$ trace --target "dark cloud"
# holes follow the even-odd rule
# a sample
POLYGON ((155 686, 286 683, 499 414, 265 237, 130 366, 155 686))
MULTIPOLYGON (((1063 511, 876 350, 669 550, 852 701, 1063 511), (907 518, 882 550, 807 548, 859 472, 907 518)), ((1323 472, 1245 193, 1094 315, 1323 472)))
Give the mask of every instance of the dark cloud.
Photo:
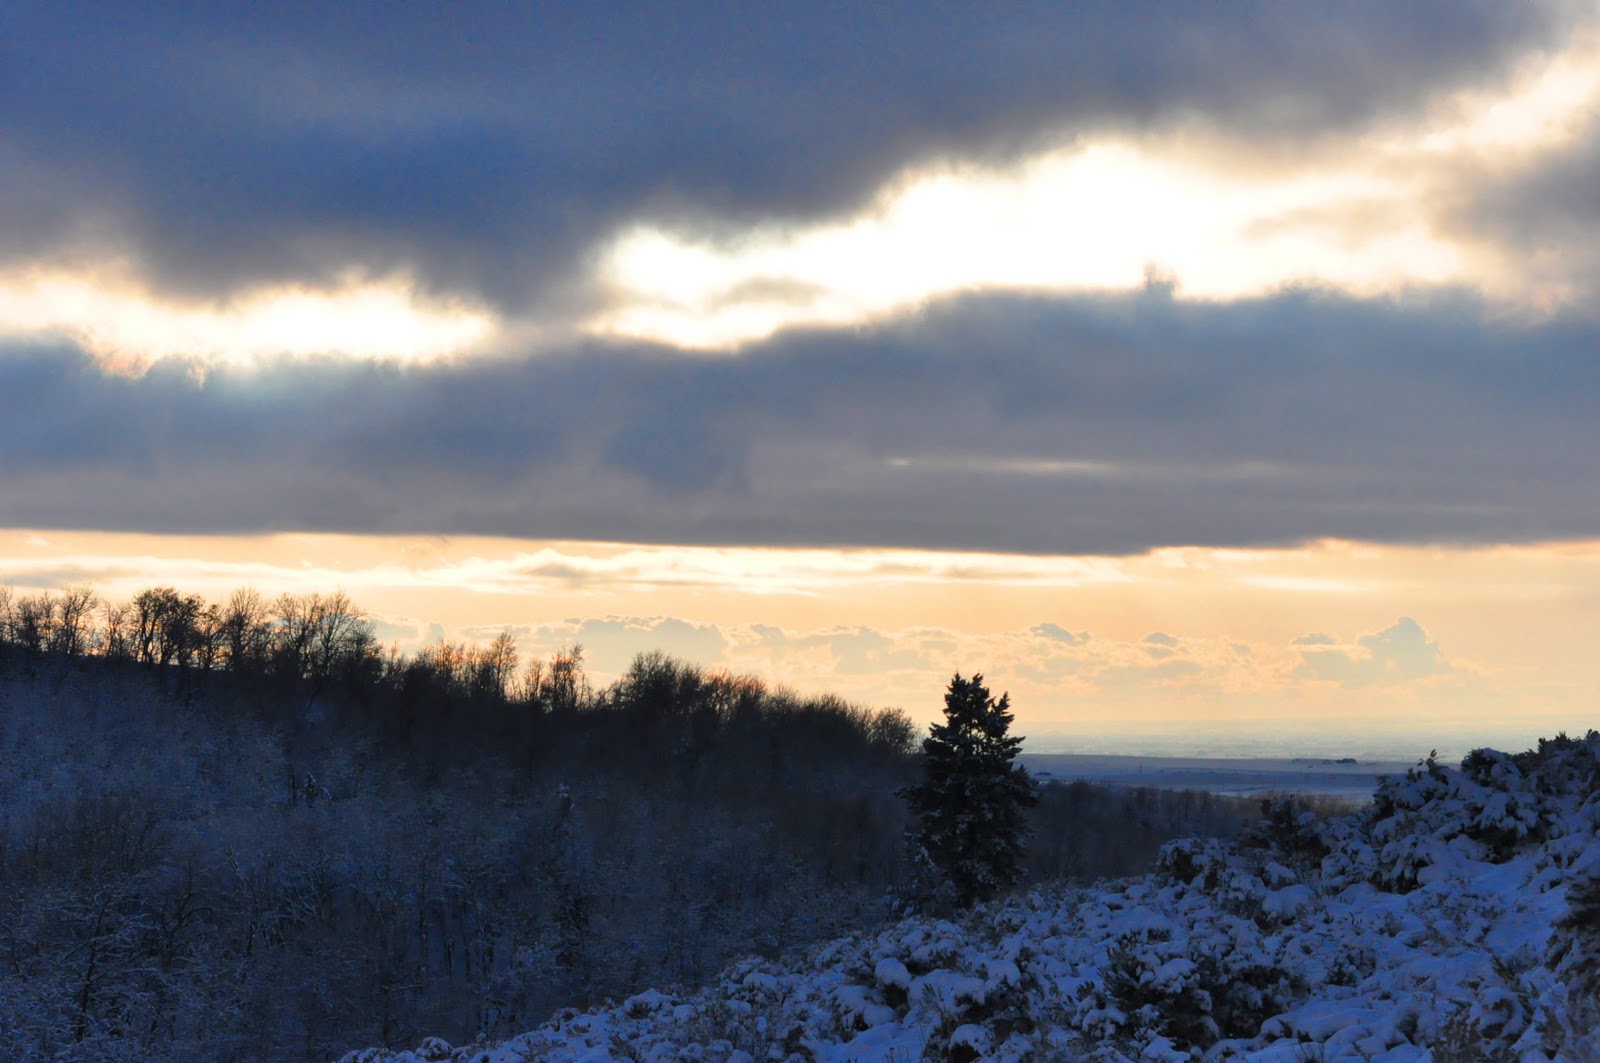
POLYGON ((261 279, 317 279, 356 262, 372 270, 415 266, 428 283, 521 305, 557 290, 598 234, 641 209, 686 222, 823 215, 856 203, 906 164, 948 155, 991 158, 1106 127, 1209 126, 1285 144, 1410 106, 1436 89, 1482 78, 1561 33, 1550 7, 1485 0, 1297 2, 1224 8, 1210 2, 946 3, 455 5, 436 3, 112 4, 21 1, 0 8, 0 256, 32 257, 115 235, 167 285, 214 292, 261 279))
POLYGON ((1600 492, 1593 455, 1600 451, 1600 377, 1592 369, 1600 328, 1568 323, 1518 324, 1464 299, 1368 302, 1296 292, 1271 299, 1225 305, 1187 304, 1147 295, 1062 299, 988 296, 956 300, 880 328, 787 333, 736 358, 679 357, 643 344, 593 344, 531 358, 412 367, 345 361, 281 362, 256 370, 212 369, 202 378, 173 363, 135 380, 106 374, 75 349, 13 347, 0 352, 0 526, 205 532, 304 530, 517 536, 688 543, 885 545, 1049 552, 1135 552, 1163 544, 1274 544, 1327 536, 1386 541, 1524 541, 1600 535, 1600 492))
POLYGON ((1512 258, 1525 281, 1547 284, 1559 291, 1574 290, 1592 298, 1600 289, 1600 173, 1600 115, 1591 115, 1588 127, 1564 148, 1540 155, 1532 162, 1500 168, 1491 164, 1466 183, 1446 221, 1470 234, 1485 237, 1512 258))

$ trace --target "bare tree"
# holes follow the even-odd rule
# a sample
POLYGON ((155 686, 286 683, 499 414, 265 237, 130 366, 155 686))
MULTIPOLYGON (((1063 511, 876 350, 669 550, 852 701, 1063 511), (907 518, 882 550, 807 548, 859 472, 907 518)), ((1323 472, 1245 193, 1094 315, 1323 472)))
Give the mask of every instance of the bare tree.
POLYGON ((53 596, 47 591, 39 594, 18 599, 13 607, 11 623, 11 640, 25 652, 31 660, 39 655, 49 646, 55 618, 55 610, 53 596))
POLYGON ((178 592, 172 587, 148 588, 135 596, 132 604, 133 612, 131 632, 133 655, 139 662, 148 666, 168 663, 169 657, 170 615, 179 600, 178 592))
POLYGON ((252 588, 243 588, 233 592, 220 610, 219 627, 223 655, 228 668, 237 673, 253 672, 264 666, 272 639, 271 612, 259 592, 252 588))
POLYGON ((504 700, 508 695, 510 683, 516 672, 518 664, 518 654, 515 638, 507 631, 501 631, 490 644, 477 650, 473 656, 471 685, 474 696, 504 700))
POLYGON ((93 588, 86 584, 67 586, 54 604, 55 618, 48 648, 69 658, 77 657, 87 649, 90 633, 90 619, 98 600, 93 588))
POLYGON ((574 711, 590 699, 592 693, 582 667, 583 647, 575 643, 570 649, 559 650, 552 658, 542 677, 539 693, 541 702, 548 712, 567 713, 574 711))
POLYGON ((102 605, 101 653, 107 660, 124 661, 132 658, 133 650, 130 626, 134 609, 126 602, 108 602, 102 605))
POLYGON ((374 655, 375 642, 365 613, 356 607, 343 591, 330 594, 282 595, 277 602, 279 657, 281 667, 305 681, 309 709, 341 668, 374 655))

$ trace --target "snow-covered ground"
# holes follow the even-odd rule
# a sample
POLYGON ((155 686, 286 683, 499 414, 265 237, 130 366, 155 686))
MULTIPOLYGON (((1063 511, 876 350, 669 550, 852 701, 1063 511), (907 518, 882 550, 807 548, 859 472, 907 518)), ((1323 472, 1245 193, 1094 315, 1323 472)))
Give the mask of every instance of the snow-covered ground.
POLYGON ((1279 792, 1307 793, 1363 801, 1371 796, 1383 777, 1404 775, 1412 763, 1389 761, 1358 761, 1353 758, 1218 758, 1024 753, 1019 759, 1039 780, 1066 782, 1082 780, 1112 785, 1201 790, 1214 793, 1245 796, 1279 792))
POLYGON ((1368 808, 1340 819, 1319 820, 1284 801, 1262 825, 1231 843, 1196 839, 1168 846, 1156 871, 1140 879, 1021 896, 951 921, 922 917, 828 944, 789 966, 750 959, 698 992, 646 992, 589 1012, 560 1013, 545 1026, 498 1045, 453 1048, 434 1039, 407 1053, 370 1050, 346 1056, 347 1063, 582 1061, 857 1063, 873 1061, 1238 1060, 1272 1063, 1316 1061, 1494 1061, 1594 1063, 1600 1051, 1600 734, 1515 756, 1480 751, 1455 769, 1429 763, 1383 785, 1368 808))

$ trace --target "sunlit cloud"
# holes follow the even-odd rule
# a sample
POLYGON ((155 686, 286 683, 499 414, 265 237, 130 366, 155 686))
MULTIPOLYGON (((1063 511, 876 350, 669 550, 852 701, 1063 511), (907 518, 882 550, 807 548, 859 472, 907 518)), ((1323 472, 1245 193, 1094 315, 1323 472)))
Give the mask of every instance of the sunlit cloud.
POLYGON ((403 278, 347 280, 330 287, 280 286, 255 289, 222 301, 186 301, 158 294, 141 285, 126 267, 99 270, 29 269, 0 274, 0 339, 47 339, 60 336, 86 348, 105 364, 121 369, 135 369, 161 358, 180 358, 239 365, 274 356, 336 355, 424 362, 469 351, 492 338, 500 325, 490 311, 464 302, 427 297, 403 278))
POLYGON ((792 325, 840 325, 881 319, 950 293, 988 289, 1111 291, 1156 284, 1190 300, 1227 300, 1260 296, 1288 286, 1313 284, 1364 297, 1444 284, 1466 286, 1510 302, 1547 306, 1553 294, 1537 290, 1492 248, 1437 221, 1441 189, 1488 151, 1502 163, 1566 146, 1593 123, 1600 96, 1600 44, 1584 33, 1555 55, 1534 57, 1500 86, 1460 92, 1429 104, 1420 116, 1392 120, 1310 153, 1303 164, 1245 168, 1235 156, 1254 154, 1251 145, 1206 144, 1198 136, 1093 137, 1005 169, 960 165, 905 174, 856 217, 810 226, 770 226, 727 236, 640 221, 619 234, 603 256, 600 278, 615 300, 590 323, 598 331, 708 348, 735 346, 792 325))
MULTIPOLYGON (((1094 134, 1006 165, 981 165, 956 158, 899 174, 859 214, 817 223, 704 229, 637 217, 592 252, 586 305, 601 308, 579 324, 584 332, 652 339, 704 350, 736 346, 793 325, 839 326, 880 320, 954 293, 998 289, 1062 292, 1123 291, 1153 285, 1186 300, 1234 300, 1302 284, 1370 296, 1443 285, 1467 286, 1514 304, 1543 307, 1574 294, 1528 276, 1504 251, 1439 219, 1439 205, 1473 169, 1513 167, 1568 146, 1594 127, 1600 100, 1600 37, 1585 29, 1558 51, 1532 55, 1499 84, 1474 86, 1423 101, 1417 109, 1320 142, 1301 159, 1263 158, 1261 145, 1209 138, 1203 127, 1132 135, 1094 134)), ((269 285, 210 300, 163 294, 144 279, 139 264, 117 260, 71 268, 37 263, 0 274, 0 339, 64 336, 121 369, 169 356, 235 364, 276 356, 338 355, 408 361, 452 357, 529 334, 532 326, 467 299, 429 295, 405 276, 353 276, 328 285, 269 285)))
POLYGON ((1567 45, 1555 54, 1530 56, 1513 74, 1509 84, 1494 89, 1474 88, 1451 94, 1433 108, 1428 121, 1434 126, 1420 137, 1395 138, 1389 146, 1402 153, 1415 150, 1446 157, 1469 151, 1493 151, 1502 158, 1552 150, 1571 142, 1595 121, 1600 92, 1600 34, 1591 27, 1574 35, 1567 45))
POLYGON ((0 556, 0 583, 96 582, 112 593, 126 593, 154 583, 175 583, 210 592, 250 583, 288 590, 342 588, 449 590, 465 595, 514 596, 564 589, 623 591, 719 589, 757 597, 777 595, 816 597, 846 589, 971 584, 1061 589, 1134 580, 1125 559, 902 550, 846 550, 737 547, 688 547, 561 542, 535 547, 502 543, 493 554, 476 552, 484 545, 469 540, 447 552, 431 541, 324 535, 285 535, 223 540, 237 545, 224 556, 194 557, 192 553, 98 552, 87 539, 110 545, 117 538, 158 542, 160 537, 29 533, 33 540, 0 556))

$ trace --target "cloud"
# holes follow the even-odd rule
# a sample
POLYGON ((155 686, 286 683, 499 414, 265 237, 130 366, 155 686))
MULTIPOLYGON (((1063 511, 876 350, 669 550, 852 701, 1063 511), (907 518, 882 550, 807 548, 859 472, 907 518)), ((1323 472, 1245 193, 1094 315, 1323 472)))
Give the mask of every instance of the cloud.
POLYGON ((885 546, 1069 554, 1129 554, 1166 544, 1275 544, 1327 537, 1380 541, 1532 541, 1600 535, 1593 455, 1600 446, 1592 357, 1600 330, 1581 321, 1511 321, 1464 297, 1367 301, 1292 291, 1270 299, 1222 305, 1178 304, 1157 296, 976 296, 936 303, 914 318, 872 328, 787 332, 736 358, 689 357, 646 343, 588 342, 521 358, 419 365, 312 358, 196 374, 182 362, 163 362, 136 379, 104 374, 79 348, 0 344, 0 523, 10 526, 201 532, 345 531, 700 544, 885 546))
POLYGON ((832 671, 842 676, 876 675, 892 671, 926 671, 939 667, 917 644, 906 645, 904 638, 893 638, 880 631, 860 626, 795 637, 782 636, 775 642, 770 632, 764 637, 763 642, 780 654, 792 648, 802 650, 814 647, 825 647, 830 654, 832 671))
POLYGON ((1171 648, 1175 647, 1179 644, 1177 639, 1173 636, 1164 632, 1154 632, 1145 636, 1142 641, 1147 644, 1160 647, 1171 648))
POLYGON ((1447 673, 1451 670, 1450 664, 1416 621, 1402 616, 1394 625, 1377 633, 1361 636, 1355 648, 1339 648, 1329 643, 1307 643, 1296 639, 1297 645, 1302 645, 1301 664, 1294 674, 1296 678, 1330 681, 1349 687, 1404 683, 1447 673))
POLYGON ((1047 622, 1036 625, 1028 630, 1029 634, 1043 638, 1064 643, 1071 646, 1077 646, 1088 642, 1092 635, 1087 631, 1073 632, 1054 623, 1047 622))
POLYGON ((443 641, 446 637, 446 630, 442 624, 406 617, 370 616, 369 623, 376 642, 382 647, 395 646, 403 652, 412 653, 425 646, 443 641))
POLYGON ((576 645, 582 647, 586 667, 604 676, 613 676, 623 673, 635 657, 642 653, 659 651, 710 670, 723 664, 727 643, 723 632, 714 625, 697 624, 674 617, 640 617, 609 616, 604 618, 572 619, 560 624, 541 625, 532 629, 510 628, 524 648, 534 653, 545 654, 576 645))
POLYGON ((175 300, 145 289, 134 277, 77 275, 67 270, 24 270, 0 274, 0 336, 65 336, 96 354, 109 367, 136 372, 158 358, 178 358, 248 365, 267 358, 336 354, 401 361, 438 359, 486 346, 500 326, 491 316, 458 300, 439 300, 420 295, 400 277, 381 283, 350 278, 318 290, 294 284, 207 303, 175 300))
POLYGON ((1600 289, 1600 246, 1595 237, 1600 224, 1600 119, 1590 107, 1587 127, 1565 147, 1532 160, 1500 165, 1485 162, 1467 194, 1454 200, 1448 217, 1459 228, 1491 242, 1528 283, 1552 298, 1593 297, 1600 289))
POLYGON ((1564 31, 1559 5, 1450 2, 1322 4, 1303 0, 1230 16, 1202 4, 843 5, 798 17, 789 4, 746 5, 733 12, 648 3, 619 18, 605 6, 456 9, 435 5, 274 6, 243 19, 226 6, 205 12, 176 4, 63 6, 25 0, 0 15, 0 125, 8 132, 0 158, 0 259, 25 260, 110 248, 137 260, 162 288, 214 294, 282 280, 328 280, 354 265, 376 275, 414 269, 423 285, 517 306, 560 299, 563 280, 598 238, 643 211, 693 224, 839 213, 912 165, 949 157, 994 159, 1103 128, 1209 127, 1294 146, 1493 72, 1564 31))
POLYGON ((483 643, 506 630, 516 637, 526 659, 538 658, 581 644, 586 667, 600 683, 622 674, 636 655, 657 650, 706 669, 725 668, 809 693, 834 693, 866 703, 915 705, 928 717, 936 710, 939 694, 952 672, 982 672, 999 688, 1011 689, 1037 717, 1059 715, 1064 708, 1124 704, 1157 690, 1209 697, 1289 688, 1286 671, 1248 676, 1251 647, 1207 638, 1190 639, 1184 649, 1153 660, 1143 642, 1108 640, 1070 644, 1028 631, 977 633, 937 627, 895 629, 863 625, 816 629, 768 624, 712 624, 671 617, 610 616, 531 625, 479 625, 450 636, 483 643))

